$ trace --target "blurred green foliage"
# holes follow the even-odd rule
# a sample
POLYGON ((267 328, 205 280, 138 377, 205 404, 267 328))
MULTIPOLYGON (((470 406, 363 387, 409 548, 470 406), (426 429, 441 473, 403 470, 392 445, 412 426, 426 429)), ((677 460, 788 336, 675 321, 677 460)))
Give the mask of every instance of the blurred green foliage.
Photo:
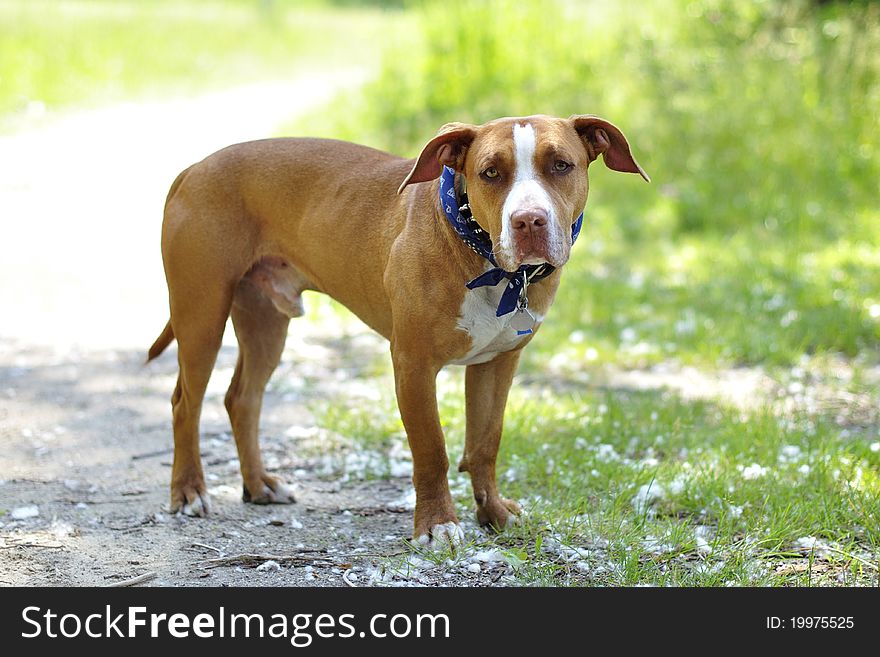
POLYGON ((378 53, 372 45, 380 34, 387 34, 395 17, 375 6, 337 7, 326 2, 288 2, 281 0, 9 0, 0 0, 0 124, 13 125, 16 117, 69 106, 132 99, 148 94, 189 93, 211 87, 224 87, 270 78, 289 77, 313 67, 371 63, 364 53, 378 53))
POLYGON ((387 56, 381 77, 367 92, 367 106, 357 129, 391 149, 414 152, 445 120, 482 122, 503 115, 598 113, 622 126, 668 201, 658 201, 657 189, 637 188, 627 181, 612 183, 615 204, 640 209, 627 233, 643 234, 646 221, 658 221, 664 230, 737 230, 749 222, 794 236, 801 230, 833 237, 852 234, 854 225, 873 231, 868 215, 874 213, 880 164, 880 6, 835 4, 821 10, 806 2, 707 0, 659 0, 637 3, 451 0, 424 5, 418 43, 409 43, 387 56), (645 206, 672 203, 673 209, 644 215, 645 206), (714 204, 712 213, 705 212, 707 199, 714 204))
MULTIPOLYGON (((332 126, 332 133, 411 155, 447 120, 479 122, 506 115, 595 113, 617 123, 628 136, 638 159, 654 179, 651 186, 593 165, 586 240, 576 246, 553 317, 543 331, 556 339, 537 341, 553 350, 571 332, 585 331, 583 343, 633 366, 668 358, 734 363, 792 362, 804 353, 841 352, 851 357, 864 350, 875 354, 880 340, 880 212, 877 204, 880 169, 880 8, 876 3, 822 3, 770 0, 658 0, 637 3, 451 0, 416 5, 421 29, 388 51, 379 79, 366 88, 353 123, 349 106, 332 126)), ((533 365, 549 356, 539 346, 533 365)))

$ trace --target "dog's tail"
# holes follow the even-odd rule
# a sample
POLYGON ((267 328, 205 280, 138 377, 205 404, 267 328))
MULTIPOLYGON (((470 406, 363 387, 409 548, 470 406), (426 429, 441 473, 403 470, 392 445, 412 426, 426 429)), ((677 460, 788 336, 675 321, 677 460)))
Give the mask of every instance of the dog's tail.
POLYGON ((170 344, 175 338, 170 320, 169 320, 159 337, 155 341, 148 351, 148 356, 146 362, 150 362, 161 354, 170 344))

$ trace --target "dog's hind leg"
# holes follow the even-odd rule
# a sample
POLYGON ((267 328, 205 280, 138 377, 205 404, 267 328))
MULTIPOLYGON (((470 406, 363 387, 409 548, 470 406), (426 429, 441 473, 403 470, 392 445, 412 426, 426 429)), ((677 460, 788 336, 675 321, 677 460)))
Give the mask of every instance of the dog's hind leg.
POLYGON ((199 298, 192 295, 177 296, 172 288, 172 326, 178 342, 178 358, 180 370, 176 387, 172 397, 174 445, 174 456, 171 487, 171 511, 194 516, 206 516, 209 510, 208 499, 199 451, 199 422, 205 391, 220 348, 231 299, 231 290, 212 290, 210 294, 202 294, 198 303, 175 303, 177 298, 186 299, 199 298))
MULTIPOLYGON (((199 447, 199 423, 204 396, 221 344, 236 284, 247 269, 247 260, 240 245, 244 240, 232 240, 230 226, 236 226, 236 216, 217 208, 203 208, 182 179, 183 173, 172 189, 166 208, 162 232, 162 252, 169 292, 171 333, 178 341, 179 374, 176 388, 172 397, 174 450, 171 486, 171 510, 194 516, 206 516, 209 506, 199 447)), ((199 190, 197 178, 192 187, 199 190)))
POLYGON ((290 318, 303 314, 299 296, 306 282, 295 269, 280 259, 266 258, 255 265, 236 287, 231 314, 239 346, 238 361, 225 400, 238 450, 243 483, 243 501, 259 504, 295 502, 292 491, 279 479, 266 473, 260 453, 258 431, 265 388, 280 359, 284 346, 290 318))

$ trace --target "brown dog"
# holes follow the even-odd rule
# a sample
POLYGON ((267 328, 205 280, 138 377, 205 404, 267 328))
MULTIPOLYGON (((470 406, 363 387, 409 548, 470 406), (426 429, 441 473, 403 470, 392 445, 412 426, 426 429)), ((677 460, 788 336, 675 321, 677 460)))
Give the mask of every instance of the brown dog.
POLYGON ((414 537, 426 542, 444 539, 454 543, 462 536, 447 483, 448 460, 436 402, 435 378, 447 364, 466 365, 466 444, 459 468, 471 475, 479 523, 501 529, 521 510, 515 502, 500 497, 494 472, 506 401, 521 350, 530 340, 552 303, 588 194, 587 166, 601 154, 608 168, 647 176, 632 156, 626 138, 616 126, 593 115, 562 119, 540 116, 501 119, 482 125, 446 124, 414 162, 349 142, 315 139, 271 139, 229 146, 182 172, 171 187, 166 203, 162 235, 162 253, 169 291, 171 319, 148 353, 152 360, 177 338, 180 373, 172 398, 174 447, 170 508, 194 516, 206 515, 209 507, 199 450, 199 418, 203 398, 230 312, 241 352, 225 399, 240 459, 246 503, 292 503, 290 489, 263 468, 257 434, 264 389, 282 354, 290 318, 303 315, 301 292, 312 289, 332 296, 390 341, 398 404, 413 458, 416 499, 414 537), (458 212, 466 187, 469 206, 458 212))

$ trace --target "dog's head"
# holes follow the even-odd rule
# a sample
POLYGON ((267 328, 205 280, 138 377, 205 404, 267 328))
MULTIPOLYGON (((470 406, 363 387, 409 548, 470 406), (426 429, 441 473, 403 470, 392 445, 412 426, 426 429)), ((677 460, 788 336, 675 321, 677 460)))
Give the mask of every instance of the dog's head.
POLYGON ((566 263, 570 255, 572 225, 585 207, 588 191, 587 166, 601 154, 607 167, 617 171, 638 173, 647 181, 648 176, 632 156, 628 142, 622 132, 610 122, 592 115, 576 115, 567 119, 539 116, 499 119, 480 126, 458 123, 446 124, 424 148, 398 192, 408 185, 437 178, 445 165, 465 176, 470 206, 474 219, 490 234, 496 261, 504 270, 513 271, 523 264, 549 264, 557 268, 566 263))

